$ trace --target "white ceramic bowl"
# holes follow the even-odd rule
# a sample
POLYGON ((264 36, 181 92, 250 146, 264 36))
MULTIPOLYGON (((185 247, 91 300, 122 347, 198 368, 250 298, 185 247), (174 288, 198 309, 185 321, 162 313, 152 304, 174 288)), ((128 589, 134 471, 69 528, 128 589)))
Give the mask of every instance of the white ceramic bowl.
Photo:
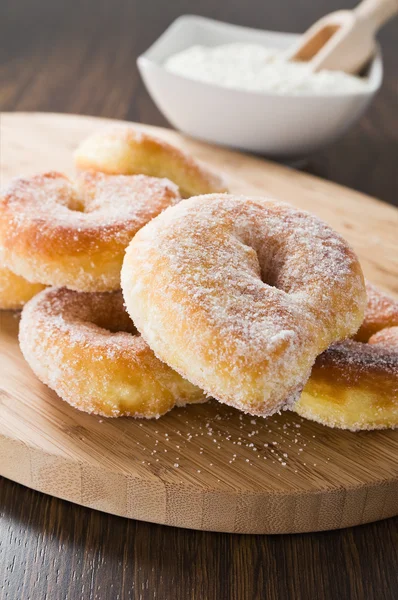
POLYGON ((174 127, 191 136, 207 141, 244 150, 281 158, 296 158, 312 152, 330 143, 342 135, 363 113, 382 83, 382 61, 379 49, 369 68, 367 88, 359 93, 351 93, 331 95, 279 95, 275 93, 243 91, 231 89, 190 79, 167 71, 164 67, 165 60, 171 55, 195 44, 210 46, 236 42, 248 42, 281 49, 287 48, 298 36, 292 34, 258 30, 233 25, 201 17, 187 15, 178 18, 148 50, 137 59, 138 67, 148 90, 160 110, 174 127))

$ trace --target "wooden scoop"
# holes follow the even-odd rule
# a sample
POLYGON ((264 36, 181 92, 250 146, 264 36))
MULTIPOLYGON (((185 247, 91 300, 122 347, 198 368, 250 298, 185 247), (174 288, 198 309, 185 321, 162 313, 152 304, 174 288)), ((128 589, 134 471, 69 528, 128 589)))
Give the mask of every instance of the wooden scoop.
POLYGON ((315 23, 287 53, 289 60, 309 62, 313 71, 318 71, 322 69, 343 71, 352 74, 359 73, 373 55, 375 51, 375 33, 398 12, 398 0, 363 0, 355 9, 336 11, 324 17, 315 23))

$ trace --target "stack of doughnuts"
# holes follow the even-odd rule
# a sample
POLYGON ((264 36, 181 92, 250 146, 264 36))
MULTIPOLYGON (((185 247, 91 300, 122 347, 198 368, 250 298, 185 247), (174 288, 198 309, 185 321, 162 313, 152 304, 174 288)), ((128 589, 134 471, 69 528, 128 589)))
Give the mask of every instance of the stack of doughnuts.
POLYGON ((78 173, 73 180, 60 173, 50 172, 14 180, 0 197, 0 309, 18 309, 24 305, 20 325, 20 346, 26 360, 39 378, 72 405, 87 412, 108 416, 158 417, 177 405, 205 401, 204 393, 156 358, 127 315, 120 290, 120 273, 125 249, 138 230, 164 210, 181 201, 181 193, 220 191, 224 189, 221 179, 172 146, 133 129, 118 128, 91 137, 76 151, 75 162, 78 173), (122 155, 128 153, 128 162, 122 155))
POLYGON ((316 217, 273 199, 229 195, 221 179, 173 146, 131 127, 118 127, 91 135, 75 152, 76 176, 73 180, 60 173, 51 172, 13 181, 0 200, 0 307, 17 309, 23 306, 19 336, 22 353, 38 378, 73 406, 86 412, 108 416, 159 417, 175 406, 206 401, 210 397, 252 415, 267 416, 289 408, 303 416, 331 426, 355 430, 394 427, 398 421, 398 304, 365 283, 358 259, 344 239, 316 217))

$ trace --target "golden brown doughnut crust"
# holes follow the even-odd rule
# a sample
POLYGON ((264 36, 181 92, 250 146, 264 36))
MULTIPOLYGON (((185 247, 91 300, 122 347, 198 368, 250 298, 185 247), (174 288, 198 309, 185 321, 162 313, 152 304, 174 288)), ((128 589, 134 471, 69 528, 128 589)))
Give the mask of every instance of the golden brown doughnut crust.
POLYGON ((300 399, 294 407, 295 412, 304 417, 332 427, 355 430, 394 428, 398 425, 398 326, 398 303, 367 282, 368 304, 363 324, 358 333, 358 337, 363 341, 349 340, 333 345, 317 358, 309 380, 300 399), (368 339, 369 333, 378 331, 368 339))
POLYGON ((382 346, 386 348, 391 347, 391 349, 398 349, 398 325, 393 327, 387 327, 379 331, 368 339, 368 344, 382 346))
POLYGON ((6 267, 30 281, 62 286, 85 291, 106 291, 120 288, 120 271, 125 248, 136 232, 161 211, 179 201, 180 197, 176 185, 167 180, 142 176, 110 176, 99 173, 81 173, 75 183, 61 173, 51 172, 27 178, 15 179, 0 199, 0 251, 6 267))
POLYGON ((110 417, 127 416, 151 418, 160 416, 175 406, 206 401, 203 392, 186 381, 164 364, 159 361, 139 334, 124 309, 121 292, 99 293, 80 293, 62 288, 52 288, 42 292, 26 304, 22 312, 19 337, 21 348, 25 358, 39 379, 75 408, 86 412, 110 417))
POLYGON ((34 284, 29 282, 21 276, 15 274, 6 267, 0 267, 0 310, 18 310, 30 299, 39 292, 45 288, 45 286, 41 284, 34 284))
POLYGON ((371 336, 384 328, 398 326, 398 302, 383 292, 367 281, 366 283, 367 303, 364 320, 359 330, 355 336, 356 341, 367 342, 371 336))
POLYGON ((143 174, 155 177, 166 177, 178 185, 183 197, 187 197, 195 195, 227 191, 225 184, 219 176, 202 166, 190 156, 168 143, 164 141, 130 126, 116 126, 95 133, 82 142, 75 152, 74 158, 76 167, 83 170, 93 170, 111 174, 143 174))
POLYGON ((309 214, 273 200, 214 194, 191 198, 167 210, 138 232, 126 251, 122 272, 122 288, 127 308, 137 327, 159 358, 217 399, 252 414, 266 416, 291 405, 301 392, 317 355, 334 341, 355 333, 362 321, 366 298, 362 272, 357 258, 345 241, 328 226, 309 214))

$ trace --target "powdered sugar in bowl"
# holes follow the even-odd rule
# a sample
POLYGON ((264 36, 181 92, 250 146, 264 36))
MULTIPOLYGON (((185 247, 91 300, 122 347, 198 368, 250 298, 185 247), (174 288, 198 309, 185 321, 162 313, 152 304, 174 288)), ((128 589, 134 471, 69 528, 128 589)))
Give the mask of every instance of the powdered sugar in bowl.
POLYGON ((138 66, 148 90, 158 107, 174 127, 196 138, 223 145, 285 159, 303 156, 330 143, 339 137, 361 116, 382 83, 382 63, 379 50, 369 67, 367 76, 359 79, 339 73, 321 73, 315 78, 309 75, 305 65, 293 65, 282 61, 283 53, 298 36, 290 34, 255 30, 193 16, 183 16, 176 20, 166 31, 138 60, 138 66), (235 68, 229 68, 233 60, 235 68))

